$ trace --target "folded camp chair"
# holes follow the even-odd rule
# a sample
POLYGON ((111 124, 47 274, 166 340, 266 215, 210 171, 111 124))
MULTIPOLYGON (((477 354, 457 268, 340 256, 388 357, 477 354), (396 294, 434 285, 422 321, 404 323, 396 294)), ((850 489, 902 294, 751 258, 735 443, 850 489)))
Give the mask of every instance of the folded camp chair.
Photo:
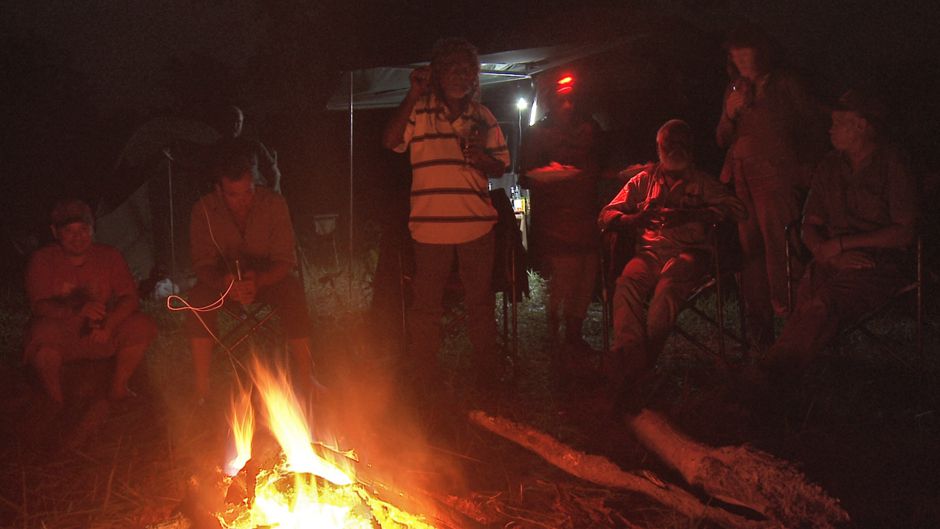
MULTIPOLYGON (((686 299, 682 312, 689 311, 715 329, 716 347, 710 346, 676 322, 674 332, 714 359, 720 366, 727 366, 726 349, 726 338, 730 338, 742 346, 746 344, 743 335, 737 335, 727 328, 724 317, 724 303, 727 285, 735 284, 734 275, 739 269, 739 252, 735 250, 737 240, 735 223, 725 222, 712 225, 708 232, 708 243, 712 263, 709 271, 686 299), (697 303, 711 292, 715 293, 714 313, 709 312, 697 303)), ((602 234, 601 257, 600 261, 602 280, 602 308, 605 350, 610 348, 610 332, 613 312, 612 295, 617 279, 635 251, 635 230, 605 230, 602 234)), ((744 328, 743 311, 739 311, 742 333, 744 328)))

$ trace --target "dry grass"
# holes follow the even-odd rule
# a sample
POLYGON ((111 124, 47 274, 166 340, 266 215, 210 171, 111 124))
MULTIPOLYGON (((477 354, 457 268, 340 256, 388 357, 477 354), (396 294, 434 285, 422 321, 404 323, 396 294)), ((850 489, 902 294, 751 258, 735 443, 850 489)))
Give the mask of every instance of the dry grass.
MULTIPOLYGON (((810 374, 804 387, 795 388, 777 414, 755 418, 742 413, 734 396, 723 389, 709 361, 678 337, 671 340, 660 366, 664 381, 655 400, 690 435, 710 444, 752 442, 765 451, 801 464, 806 474, 841 500, 859 527, 934 527, 940 524, 940 493, 934 479, 940 464, 936 450, 940 438, 936 357, 921 363, 909 349, 900 348, 898 358, 885 355, 858 336, 844 342, 810 374)), ((17 361, 19 333, 26 316, 21 294, 13 288, 0 299, 0 411, 5 425, 0 450, 0 526, 22 528, 136 528, 167 519, 183 498, 186 480, 218 463, 222 456, 224 391, 204 411, 192 407, 188 354, 177 317, 155 306, 147 307, 159 320, 161 333, 136 384, 142 397, 107 413, 107 417, 80 448, 64 449, 59 441, 69 439, 70 429, 43 416, 41 395, 17 361)), ((686 520, 634 496, 583 487, 534 458, 469 427, 457 427, 442 438, 429 440, 437 455, 463 464, 469 488, 460 497, 476 506, 486 505, 503 524, 510 520, 518 527, 700 527, 697 522, 686 520)), ((492 411, 539 428, 580 449, 609 456, 624 468, 664 470, 630 439, 622 427, 600 416, 588 379, 581 385, 560 387, 545 340, 544 285, 532 275, 532 297, 519 305, 519 348, 514 357, 514 382, 502 389, 492 411)), ((397 362, 394 336, 374 337, 367 314, 369 277, 362 269, 351 280, 320 270, 308 278, 311 306, 316 322, 316 343, 329 377, 345 369, 329 359, 346 358, 380 371, 397 362)), ((466 363, 467 341, 460 332, 448 337, 444 361, 458 386, 466 363)), ((587 328, 590 345, 601 348, 599 305, 592 307, 587 328)), ((215 366, 216 387, 225 388, 233 373, 224 355, 217 355, 215 366)), ((881 326, 904 338, 911 330, 889 318, 881 326)), ((686 315, 683 321, 708 339, 708 330, 686 315)), ((936 333, 931 333, 926 351, 936 351, 936 333)), ((469 388, 462 389, 471 401, 475 396, 469 388)))

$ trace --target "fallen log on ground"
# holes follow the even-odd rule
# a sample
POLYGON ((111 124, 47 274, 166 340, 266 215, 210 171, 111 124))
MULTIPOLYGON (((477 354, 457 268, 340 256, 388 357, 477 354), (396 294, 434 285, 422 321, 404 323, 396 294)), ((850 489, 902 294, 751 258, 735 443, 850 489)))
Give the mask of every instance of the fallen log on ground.
POLYGON ((701 487, 709 495, 727 503, 745 507, 760 513, 768 519, 779 521, 784 527, 831 528, 849 521, 849 515, 842 509, 837 500, 828 496, 822 488, 809 482, 792 464, 747 446, 730 446, 715 448, 694 441, 672 427, 663 416, 644 409, 639 415, 627 419, 627 424, 640 442, 681 474, 689 484, 701 487))
POLYGON ((752 520, 716 507, 705 505, 689 492, 685 490, 657 479, 648 472, 642 473, 625 471, 604 457, 580 452, 533 428, 502 418, 490 416, 481 411, 472 411, 469 415, 472 422, 494 433, 510 440, 537 454, 553 465, 574 476, 603 486, 628 490, 643 494, 672 509, 692 519, 703 519, 729 529, 767 529, 781 527, 773 521, 752 520))

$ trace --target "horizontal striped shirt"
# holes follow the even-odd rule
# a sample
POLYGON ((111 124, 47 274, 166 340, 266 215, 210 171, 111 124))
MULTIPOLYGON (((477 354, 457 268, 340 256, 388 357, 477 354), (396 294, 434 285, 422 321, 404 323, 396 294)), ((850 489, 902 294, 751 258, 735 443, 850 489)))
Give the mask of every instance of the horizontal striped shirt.
POLYGON ((410 149, 410 159, 413 172, 409 226, 413 238, 419 242, 433 244, 457 244, 471 241, 488 233, 496 222, 497 214, 489 198, 487 176, 466 162, 462 150, 462 141, 475 132, 485 139, 485 148, 487 153, 509 165, 509 154, 505 139, 496 119, 489 110, 478 102, 471 102, 465 112, 451 123, 447 118, 445 106, 433 94, 419 100, 412 111, 400 145, 395 148, 398 153, 410 149))

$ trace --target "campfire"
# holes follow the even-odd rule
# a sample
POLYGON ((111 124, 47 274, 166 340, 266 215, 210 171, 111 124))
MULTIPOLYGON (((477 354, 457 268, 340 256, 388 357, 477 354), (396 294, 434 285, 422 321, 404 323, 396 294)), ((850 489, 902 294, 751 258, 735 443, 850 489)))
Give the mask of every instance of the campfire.
MULTIPOLYGON (((387 484, 389 474, 361 461, 357 454, 312 428, 311 413, 298 398, 285 371, 253 359, 249 371, 251 384, 238 385, 232 396, 228 417, 230 433, 224 464, 211 478, 191 481, 179 517, 150 529, 305 529, 465 529, 469 527, 580 527, 575 520, 588 520, 593 527, 637 526, 626 518, 630 511, 615 512, 604 500, 618 491, 637 493, 691 520, 702 520, 727 529, 767 529, 794 528, 833 529, 849 522, 848 513, 822 488, 810 482, 793 464, 746 446, 711 447, 691 439, 670 424, 663 415, 647 410, 625 418, 625 425, 642 445, 679 473, 684 483, 698 489, 698 495, 647 470, 624 470, 605 457, 581 452, 530 426, 479 411, 471 411, 466 419, 479 427, 529 450, 556 467, 594 487, 591 491, 561 482, 552 483, 542 493, 522 494, 541 489, 520 485, 520 493, 467 491, 458 497, 443 489, 427 490, 418 483, 408 483, 407 490, 387 484), (537 505, 526 505, 527 500, 538 502, 552 490, 555 498, 537 505)), ((379 436, 387 449, 388 437, 379 436)), ((394 449, 398 461, 404 457, 394 449)))
POLYGON ((374 486, 363 484, 356 476, 357 455, 352 451, 343 451, 315 438, 310 426, 309 415, 295 393, 285 370, 267 367, 255 358, 251 368, 252 384, 248 387, 238 386, 232 397, 229 417, 231 428, 230 453, 224 466, 220 487, 225 493, 224 506, 213 513, 222 527, 228 529, 254 529, 260 527, 338 529, 410 528, 427 529, 435 527, 427 516, 406 512, 380 497, 374 486), (259 428, 265 428, 275 439, 279 449, 268 456, 252 445, 259 428))

